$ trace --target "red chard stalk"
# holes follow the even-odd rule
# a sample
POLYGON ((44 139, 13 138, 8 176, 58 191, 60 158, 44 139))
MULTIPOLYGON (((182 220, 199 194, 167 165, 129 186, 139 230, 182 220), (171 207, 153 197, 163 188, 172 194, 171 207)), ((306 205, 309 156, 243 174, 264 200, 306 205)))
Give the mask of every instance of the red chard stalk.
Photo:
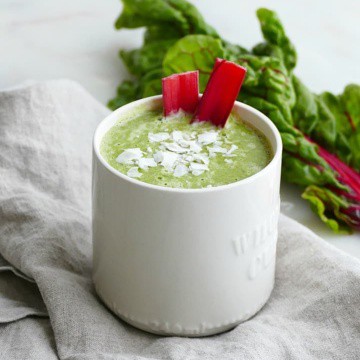
POLYGON ((242 84, 246 74, 246 69, 243 67, 233 62, 217 58, 208 82, 203 95, 199 102, 193 121, 209 121, 217 126, 224 127, 239 93, 242 84))
POLYGON ((162 89, 163 101, 164 115, 165 117, 176 113, 181 110, 187 113, 193 114, 198 104, 199 96, 199 71, 190 71, 172 75, 162 79, 162 89))

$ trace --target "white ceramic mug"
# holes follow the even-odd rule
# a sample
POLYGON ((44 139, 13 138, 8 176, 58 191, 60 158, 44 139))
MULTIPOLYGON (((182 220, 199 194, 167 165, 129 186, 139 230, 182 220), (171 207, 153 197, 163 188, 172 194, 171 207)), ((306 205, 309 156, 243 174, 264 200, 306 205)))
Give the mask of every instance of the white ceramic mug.
POLYGON ((139 105, 151 109, 162 107, 161 96, 155 96, 130 103, 116 110, 100 123, 94 135, 93 154, 93 237, 94 252, 93 278, 97 293, 112 311, 125 321, 139 328, 156 334, 190 336, 205 336, 225 331, 253 316, 267 301, 273 288, 279 207, 279 193, 282 144, 279 132, 267 117, 250 106, 236 102, 234 108, 241 118, 263 133, 270 142, 274 156, 270 163, 262 170, 249 178, 227 185, 201 189, 177 189, 152 185, 130 178, 111 167, 101 155, 99 150, 102 137, 125 113, 134 112, 139 105))

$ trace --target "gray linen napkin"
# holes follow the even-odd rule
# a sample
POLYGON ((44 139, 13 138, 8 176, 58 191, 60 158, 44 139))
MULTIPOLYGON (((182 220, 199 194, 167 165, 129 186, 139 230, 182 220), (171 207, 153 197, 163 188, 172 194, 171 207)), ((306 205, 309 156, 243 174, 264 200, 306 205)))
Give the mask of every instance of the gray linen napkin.
POLYGON ((36 285, 5 271, 0 273, 8 275, 0 280, 0 359, 77 359, 81 360, 104 359, 345 359, 360 358, 360 262, 336 250, 303 226, 283 216, 280 218, 276 284, 270 300, 256 316, 226 333, 212 337, 195 339, 172 337, 160 337, 137 330, 116 318, 97 298, 91 280, 90 186, 91 180, 91 139, 95 126, 109 112, 75 83, 70 81, 54 81, 0 92, 0 253, 7 263, 3 259, 0 266, 35 281, 36 285), (47 315, 42 303, 46 306, 50 320, 30 315, 47 315), (10 315, 4 316, 4 308, 10 315))

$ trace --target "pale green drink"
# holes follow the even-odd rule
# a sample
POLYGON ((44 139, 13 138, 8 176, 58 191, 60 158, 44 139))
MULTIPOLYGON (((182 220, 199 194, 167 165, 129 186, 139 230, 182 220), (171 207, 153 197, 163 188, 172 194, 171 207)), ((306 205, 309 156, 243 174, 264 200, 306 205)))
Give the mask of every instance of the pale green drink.
POLYGON ((173 117, 164 118, 160 110, 150 110, 139 107, 135 112, 122 117, 118 121, 103 137, 100 148, 100 153, 111 166, 122 173, 141 181, 156 185, 175 188, 203 188, 224 185, 244 179, 260 171, 271 161, 272 153, 268 141, 261 133, 242 121, 236 114, 231 114, 224 128, 220 129, 207 122, 190 124, 191 117, 183 113, 173 117))

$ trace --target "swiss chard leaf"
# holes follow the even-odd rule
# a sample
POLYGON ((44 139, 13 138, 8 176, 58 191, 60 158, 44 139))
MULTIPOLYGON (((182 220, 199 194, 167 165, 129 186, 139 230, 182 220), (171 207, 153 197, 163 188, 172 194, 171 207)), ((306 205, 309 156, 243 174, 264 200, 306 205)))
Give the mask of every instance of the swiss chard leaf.
POLYGON ((266 42, 258 45, 253 50, 254 54, 263 56, 265 55, 278 58, 284 62, 284 64, 288 70, 292 70, 296 66, 297 56, 295 48, 287 36, 280 20, 275 12, 265 8, 261 8, 257 10, 257 16, 260 22, 262 32, 266 42))
POLYGON ((195 6, 184 0, 167 0, 169 5, 181 12, 187 21, 189 26, 189 34, 200 34, 209 35, 215 37, 219 37, 216 31, 213 27, 206 23, 202 16, 199 12, 195 6))
POLYGON ((109 101, 107 105, 111 110, 115 110, 120 107, 128 103, 138 99, 141 97, 140 90, 140 85, 137 81, 133 81, 128 80, 124 81, 118 86, 117 91, 116 97, 115 97, 109 101))
POLYGON ((228 60, 235 62, 237 62, 240 57, 246 54, 250 54, 248 50, 238 45, 230 43, 230 42, 223 40, 222 43, 224 50, 224 57, 228 60))
POLYGON ((310 92, 301 82, 298 78, 293 77, 293 82, 296 95, 297 101, 293 110, 293 117, 296 125, 300 130, 326 148, 340 157, 343 161, 359 171, 360 167, 360 88, 358 85, 348 85, 342 94, 338 95, 334 95, 328 92, 317 95, 310 92))
POLYGON ((155 95, 161 94, 161 79, 163 76, 162 69, 156 69, 147 73, 139 80, 126 80, 121 83, 118 88, 116 97, 115 97, 108 102, 108 107, 113 110, 115 110, 121 106, 133 101, 143 98, 155 95))
POLYGON ((144 46, 138 49, 128 51, 122 50, 120 52, 120 56, 125 64, 130 73, 139 77, 144 75, 149 72, 153 71, 155 69, 162 69, 162 61, 168 49, 174 42, 174 40, 166 40, 164 41, 154 41, 150 43, 144 44, 144 46))
POLYGON ((150 26, 146 28, 146 30, 144 34, 144 45, 160 41, 160 42, 168 40, 173 40, 174 42, 182 37, 181 33, 174 27, 169 25, 153 25, 155 26, 150 26))
POLYGON ((184 0, 122 0, 123 4, 123 8, 122 12, 116 21, 115 26, 117 29, 126 28, 153 27, 167 28, 172 27, 182 36, 194 33, 217 36, 216 31, 204 21, 203 17, 193 5, 184 0))
POLYGON ((349 206, 347 202, 339 196, 334 193, 328 189, 312 185, 306 188, 302 195, 305 200, 309 201, 312 209, 319 216, 321 220, 331 228, 334 232, 341 233, 350 233, 347 216, 341 211, 342 208, 346 208, 349 206))
POLYGON ((214 64, 215 58, 224 58, 224 50, 220 39, 205 35, 188 35, 175 43, 168 51, 163 62, 163 69, 166 76, 175 73, 194 70, 199 70, 199 85, 201 93, 204 90, 214 64))
POLYGON ((183 35, 187 34, 190 31, 188 22, 181 12, 170 5, 168 1, 158 0, 122 0, 123 4, 123 8, 122 12, 116 21, 115 26, 117 29, 128 28, 135 28, 158 25, 158 24, 162 24, 175 27, 183 35))

